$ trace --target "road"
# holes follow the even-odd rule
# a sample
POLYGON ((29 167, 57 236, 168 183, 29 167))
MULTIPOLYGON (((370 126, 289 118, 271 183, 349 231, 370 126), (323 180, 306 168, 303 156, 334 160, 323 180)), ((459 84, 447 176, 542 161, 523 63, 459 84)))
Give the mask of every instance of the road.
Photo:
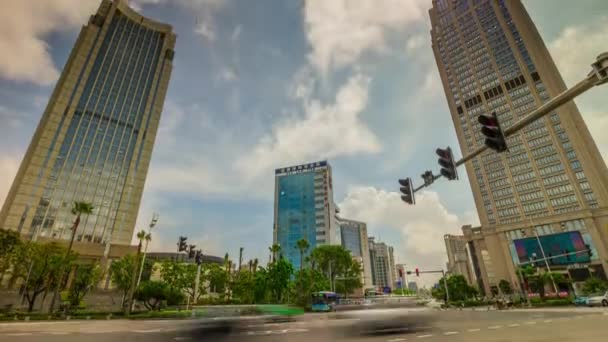
POLYGON ((0 324, 0 341, 23 342, 43 341, 48 342, 100 342, 104 341, 121 342, 225 341, 246 342, 276 342, 280 341, 311 342, 339 341, 386 342, 420 341, 425 342, 454 341, 507 341, 536 342, 573 341, 599 342, 608 340, 608 311, 562 310, 550 311, 533 310, 509 311, 439 311, 433 314, 436 321, 430 326, 419 326, 409 331, 404 330, 396 332, 359 335, 352 332, 361 323, 354 319, 330 320, 313 319, 288 323, 244 324, 243 329, 223 338, 206 335, 194 335, 191 330, 199 322, 189 321, 89 321, 6 323, 0 324))

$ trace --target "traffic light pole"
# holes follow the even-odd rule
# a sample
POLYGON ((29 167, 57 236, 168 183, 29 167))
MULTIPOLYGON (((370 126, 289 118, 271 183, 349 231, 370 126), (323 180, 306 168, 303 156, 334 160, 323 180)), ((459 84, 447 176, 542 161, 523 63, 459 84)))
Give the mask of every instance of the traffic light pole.
MULTIPOLYGON (((527 116, 521 119, 508 128, 504 130, 505 137, 509 137, 531 123, 543 117, 562 105, 570 101, 595 86, 608 82, 608 51, 598 56, 597 61, 592 65, 593 71, 587 77, 542 105, 527 116)), ((455 163, 456 167, 464 164, 468 161, 476 157, 489 148, 485 145, 482 145, 469 154, 463 157, 455 163)))
POLYGON ((442 270, 424 271, 420 271, 416 272, 419 274, 432 273, 442 273, 443 283, 446 295, 445 302, 446 306, 448 305, 449 301, 449 292, 447 284, 446 273, 443 269, 442 270))
POLYGON ((197 302, 199 291, 200 276, 201 270, 202 262, 198 262, 197 265, 197 269, 196 273, 195 282, 194 296, 192 301, 193 303, 192 309, 191 313, 192 317, 195 317, 195 313, 194 306, 197 302))

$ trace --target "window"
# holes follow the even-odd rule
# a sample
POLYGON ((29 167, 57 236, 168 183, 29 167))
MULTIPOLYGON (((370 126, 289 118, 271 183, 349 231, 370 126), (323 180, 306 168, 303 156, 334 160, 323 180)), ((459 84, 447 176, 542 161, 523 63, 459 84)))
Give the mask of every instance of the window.
POLYGON ((547 189, 547 193, 551 196, 552 196, 568 192, 572 192, 573 190, 573 188, 571 184, 567 184, 565 185, 559 186, 547 189))
POLYGON ((559 206, 567 205, 578 202, 575 195, 568 195, 570 196, 558 197, 560 198, 551 199, 551 203, 554 207, 559 206))

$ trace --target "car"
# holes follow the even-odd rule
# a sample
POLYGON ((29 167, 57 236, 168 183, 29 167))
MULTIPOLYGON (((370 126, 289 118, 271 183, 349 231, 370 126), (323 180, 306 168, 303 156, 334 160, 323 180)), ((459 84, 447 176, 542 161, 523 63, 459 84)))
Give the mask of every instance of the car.
POLYGON ((590 306, 601 306, 608 307, 608 291, 607 291, 603 294, 597 294, 589 296, 587 300, 587 305, 590 306))
POLYGON ((574 305, 579 306, 587 306, 588 304, 588 297, 586 296, 577 296, 574 300, 574 305))
POLYGON ((413 305, 404 306, 400 305, 380 304, 375 304, 361 308, 357 310, 349 310, 337 313, 336 318, 355 322, 346 326, 348 333, 360 335, 364 335, 380 333, 394 333, 408 331, 419 331, 428 329, 435 319, 433 310, 427 307, 417 307, 414 302, 413 305))

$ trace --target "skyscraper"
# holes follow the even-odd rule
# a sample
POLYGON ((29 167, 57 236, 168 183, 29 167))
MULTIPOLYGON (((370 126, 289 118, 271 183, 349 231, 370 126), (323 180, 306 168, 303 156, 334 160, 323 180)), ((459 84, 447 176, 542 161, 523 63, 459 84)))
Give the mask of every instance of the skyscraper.
MULTIPOLYGON (((465 165, 480 219, 487 250, 479 252, 494 265, 493 280, 505 279, 517 285, 515 268, 530 257, 524 249, 516 249, 517 241, 529 237, 577 231, 592 252, 589 267, 607 269, 608 251, 608 213, 608 170, 575 104, 570 101, 551 114, 531 124, 508 139, 509 152, 501 154, 489 150, 465 165)), ((565 89, 565 85, 539 33, 520 0, 433 0, 433 7, 430 11, 432 45, 454 125, 463 155, 485 143, 477 119, 479 115, 496 112, 503 128, 508 127, 565 89)), ((564 240, 563 247, 573 244, 564 240)), ((486 284, 486 289, 497 284, 486 284)), ((589 56, 590 62, 596 56, 589 56)))
POLYGON ((27 150, 0 214, 0 228, 18 231, 28 238, 69 239, 74 216, 70 212, 74 201, 91 202, 95 209, 92 215, 83 216, 76 237, 76 241, 128 245, 131 241, 152 151, 171 72, 176 37, 171 26, 146 18, 129 8, 124 0, 103 0, 97 11, 82 28, 27 150))
POLYGON ((340 244, 339 228, 337 224, 336 214, 337 208, 333 200, 333 189, 331 167, 326 160, 312 163, 277 169, 275 171, 275 194, 273 242, 281 246, 281 254, 291 262, 298 269, 300 265, 300 253, 296 246, 297 240, 306 239, 310 245, 308 253, 317 246, 327 244, 340 244))
POLYGON ((372 266, 372 274, 373 282, 376 287, 394 289, 396 277, 396 271, 394 259, 393 247, 387 245, 383 242, 375 242, 375 237, 369 237, 368 241, 369 247, 370 258, 372 266))
POLYGON ((471 285, 475 284, 475 281, 471 267, 471 262, 469 257, 469 253, 467 245, 467 239, 463 236, 458 236, 446 234, 444 237, 448 259, 447 267, 447 271, 452 274, 456 274, 464 276, 467 282, 471 285))
POLYGON ((359 262, 362 268, 362 280, 364 288, 373 287, 371 265, 368 241, 367 227, 366 223, 357 221, 340 218, 339 221, 341 240, 342 247, 348 250, 356 261, 359 262))

